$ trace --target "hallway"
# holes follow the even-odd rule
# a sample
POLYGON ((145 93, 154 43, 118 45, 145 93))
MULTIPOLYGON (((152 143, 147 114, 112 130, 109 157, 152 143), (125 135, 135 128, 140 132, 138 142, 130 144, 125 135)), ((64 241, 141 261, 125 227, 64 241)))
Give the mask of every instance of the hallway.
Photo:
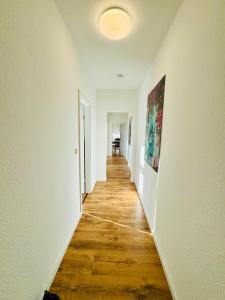
POLYGON ((68 248, 51 288, 51 292, 57 293, 63 300, 78 299, 120 299, 124 300, 143 299, 172 299, 166 279, 152 238, 150 234, 145 216, 134 184, 130 182, 130 171, 126 161, 122 156, 116 156, 107 158, 107 182, 97 182, 92 194, 88 195, 84 203, 83 211, 83 215, 68 248))
POLYGON ((0 170, 0 300, 46 300, 49 289, 59 295, 62 300, 159 299, 194 300, 224 300, 225 290, 225 121, 225 0, 217 0, 44 0, 4 1, 0 2, 0 170), (82 205, 82 195, 87 197, 82 205))

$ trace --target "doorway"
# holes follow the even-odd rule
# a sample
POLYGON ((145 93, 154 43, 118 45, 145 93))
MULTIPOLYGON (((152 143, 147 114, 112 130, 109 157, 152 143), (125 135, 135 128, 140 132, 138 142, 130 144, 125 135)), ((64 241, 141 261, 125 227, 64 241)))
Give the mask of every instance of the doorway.
POLYGON ((85 107, 81 102, 80 107, 80 155, 81 173, 81 192, 82 202, 83 202, 87 194, 87 190, 86 181, 87 181, 86 176, 86 145, 85 126, 85 122, 86 116, 85 107))
POLYGON ((79 107, 78 105, 79 113, 79 149, 80 171, 80 200, 81 212, 82 210, 82 205, 87 195, 90 191, 90 178, 91 168, 90 170, 91 162, 91 144, 90 137, 91 139, 90 130, 90 106, 87 100, 83 94, 79 91, 79 107))
POLYGON ((113 156, 117 155, 126 157, 127 159, 128 141, 128 128, 129 114, 127 113, 108 113, 107 117, 108 127, 108 134, 107 145, 108 151, 107 156, 113 156))

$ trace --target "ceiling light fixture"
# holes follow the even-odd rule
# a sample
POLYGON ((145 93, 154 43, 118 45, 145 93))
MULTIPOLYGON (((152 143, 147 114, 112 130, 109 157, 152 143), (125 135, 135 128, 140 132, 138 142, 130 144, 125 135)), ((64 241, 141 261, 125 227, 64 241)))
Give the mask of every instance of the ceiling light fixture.
POLYGON ((129 33, 131 29, 131 19, 127 12, 124 9, 112 7, 103 12, 101 16, 100 15, 99 26, 100 30, 103 35, 107 38, 113 40, 119 40, 125 38, 129 33))

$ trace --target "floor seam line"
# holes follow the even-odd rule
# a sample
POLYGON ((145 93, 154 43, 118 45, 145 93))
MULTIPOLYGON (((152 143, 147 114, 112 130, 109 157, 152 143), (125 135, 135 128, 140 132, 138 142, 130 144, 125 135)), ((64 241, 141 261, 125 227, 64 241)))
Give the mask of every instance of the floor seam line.
POLYGON ((132 228, 132 227, 119 223, 103 218, 99 217, 95 215, 84 212, 83 213, 83 214, 91 217, 99 219, 106 222, 111 223, 118 226, 123 227, 130 230, 135 231, 140 233, 145 234, 149 236, 152 236, 151 232, 147 232, 142 230, 132 228))

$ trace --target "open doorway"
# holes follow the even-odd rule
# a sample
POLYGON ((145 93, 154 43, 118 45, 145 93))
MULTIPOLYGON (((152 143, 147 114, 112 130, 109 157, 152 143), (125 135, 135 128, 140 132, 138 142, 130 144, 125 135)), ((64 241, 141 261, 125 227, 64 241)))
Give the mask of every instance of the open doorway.
POLYGON ((108 113, 107 117, 108 129, 108 137, 107 141, 108 145, 107 144, 108 151, 107 155, 110 156, 124 156, 127 160, 128 156, 129 136, 129 113, 108 113))
POLYGON ((82 210, 82 204, 84 201, 90 189, 91 159, 91 146, 90 123, 90 106, 87 100, 83 94, 79 91, 79 101, 78 105, 79 105, 78 109, 79 113, 79 149, 80 171, 80 194, 81 212, 82 210))
POLYGON ((121 153, 120 146, 121 148, 120 138, 121 134, 120 133, 120 125, 118 124, 112 124, 112 138, 111 136, 112 142, 112 155, 120 155, 121 153))

